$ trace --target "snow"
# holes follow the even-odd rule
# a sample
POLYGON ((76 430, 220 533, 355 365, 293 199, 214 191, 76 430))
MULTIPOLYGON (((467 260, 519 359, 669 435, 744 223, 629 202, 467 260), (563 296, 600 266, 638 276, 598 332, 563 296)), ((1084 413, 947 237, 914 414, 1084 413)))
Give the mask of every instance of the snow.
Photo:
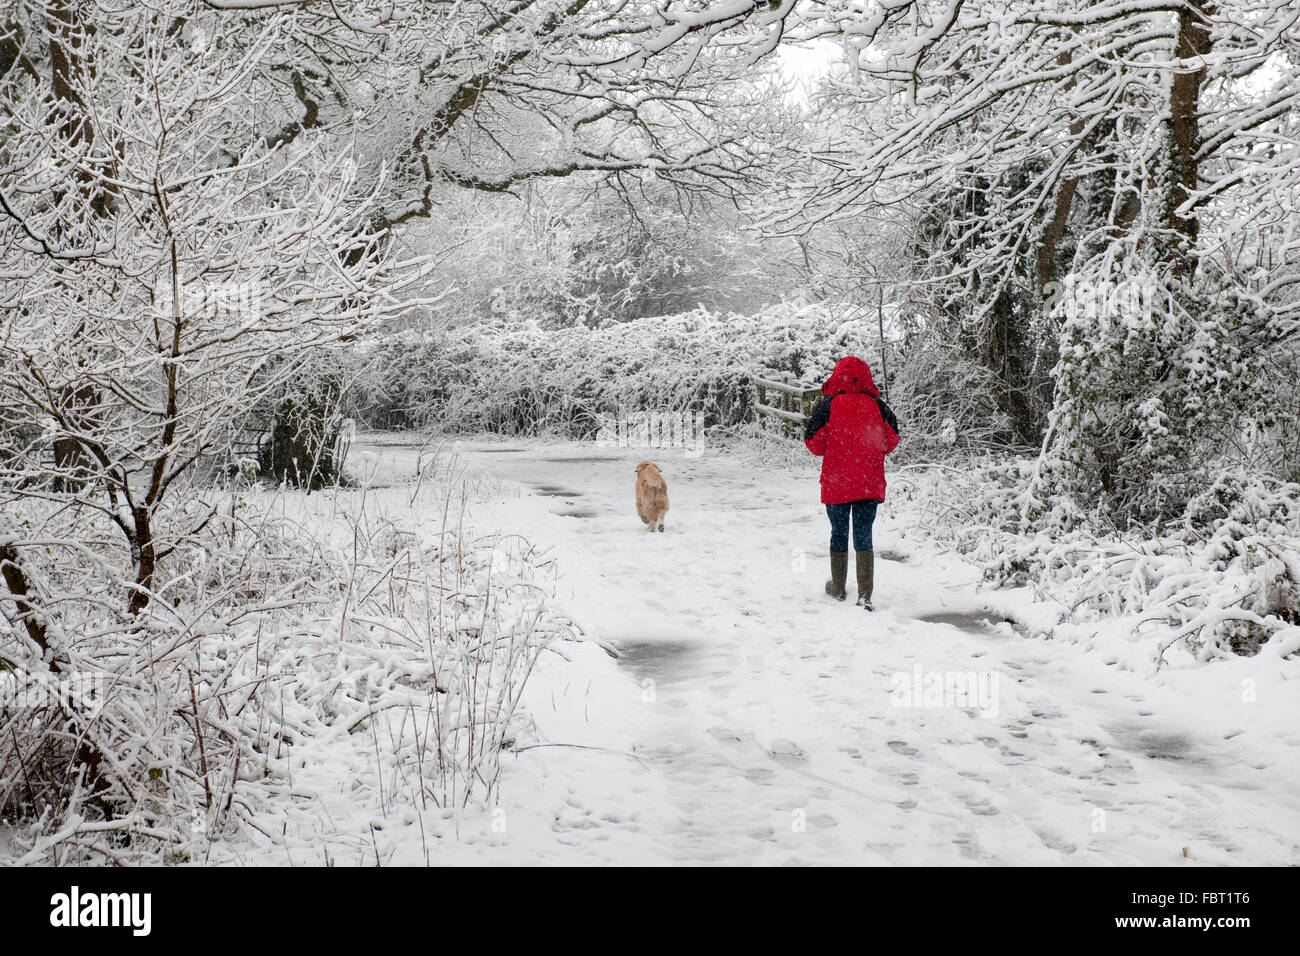
MULTIPOLYGON (((1066 641, 1035 637, 1057 613, 1027 589, 981 590, 976 570, 916 531, 916 514, 885 504, 876 525, 877 575, 875 614, 824 596, 827 532, 813 464, 787 465, 740 446, 689 457, 684 451, 613 448, 564 441, 464 441, 441 447, 465 477, 468 525, 477 536, 522 535, 544 555, 552 603, 578 625, 582 639, 555 641, 531 675, 522 701, 531 723, 504 759, 496 806, 379 811, 355 785, 362 748, 323 741, 293 782, 299 805, 275 839, 214 854, 247 862, 318 862, 406 864, 740 864, 1293 865, 1300 862, 1300 734, 1294 722, 1297 662, 1272 649, 1255 657, 1155 668, 1103 621, 1066 641), (661 463, 672 503, 663 534, 646 533, 633 509, 633 466, 645 457, 661 463), (918 707, 903 707, 900 687, 971 678, 990 695, 961 707, 923 693, 918 707)), ((401 482, 414 481, 418 448, 362 435, 353 447, 401 482)))

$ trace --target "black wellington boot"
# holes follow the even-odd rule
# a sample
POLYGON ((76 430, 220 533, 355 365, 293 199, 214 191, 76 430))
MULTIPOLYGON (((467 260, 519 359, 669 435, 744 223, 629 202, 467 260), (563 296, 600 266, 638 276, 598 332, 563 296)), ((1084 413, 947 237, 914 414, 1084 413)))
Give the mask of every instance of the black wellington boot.
POLYGON ((874 581, 874 551, 856 551, 855 555, 856 561, 856 572, 858 591, 857 604, 869 610, 874 610, 872 602, 872 596, 874 581))
POLYGON ((848 551, 837 552, 830 551, 831 579, 826 582, 825 589, 827 594, 841 601, 845 600, 848 557, 848 551))

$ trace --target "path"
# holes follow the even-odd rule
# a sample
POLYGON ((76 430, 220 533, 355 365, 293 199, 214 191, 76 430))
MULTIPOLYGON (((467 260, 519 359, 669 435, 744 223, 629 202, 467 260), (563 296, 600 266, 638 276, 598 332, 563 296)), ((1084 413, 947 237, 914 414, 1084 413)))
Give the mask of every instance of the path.
POLYGON ((1025 638, 1001 617, 1026 596, 978 590, 975 570, 953 557, 933 554, 911 541, 887 507, 877 525, 877 608, 874 615, 824 596, 826 522, 817 500, 816 472, 762 469, 742 456, 607 449, 575 444, 462 442, 458 450, 466 469, 502 483, 472 506, 477 530, 521 533, 555 555, 559 575, 558 598, 593 637, 617 649, 619 658, 569 648, 540 674, 528 700, 545 746, 520 754, 506 772, 509 835, 483 840, 476 851, 523 862, 952 864, 1070 864, 1297 863, 1300 859, 1300 807, 1294 730, 1286 741, 1251 727, 1252 713, 1227 671, 1153 677, 1107 665, 1104 654, 1077 644, 1025 638), (983 706, 898 706, 898 674, 921 680, 937 674, 971 675, 997 695, 983 706), (646 534, 632 507, 633 467, 644 456, 661 461, 672 501, 665 534, 646 534))

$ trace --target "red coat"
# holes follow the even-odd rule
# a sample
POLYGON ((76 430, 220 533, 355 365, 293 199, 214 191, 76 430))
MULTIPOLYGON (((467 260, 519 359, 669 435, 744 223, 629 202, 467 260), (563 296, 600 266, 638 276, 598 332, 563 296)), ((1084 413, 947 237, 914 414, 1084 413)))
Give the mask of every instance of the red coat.
POLYGON ((821 389, 826 398, 819 401, 806 430, 805 444, 813 454, 823 458, 821 477, 821 501, 825 504, 838 504, 864 499, 885 500, 884 458, 898 446, 899 438, 896 429, 886 418, 896 421, 892 412, 880 399, 869 368, 860 358, 849 356, 840 361, 821 389))

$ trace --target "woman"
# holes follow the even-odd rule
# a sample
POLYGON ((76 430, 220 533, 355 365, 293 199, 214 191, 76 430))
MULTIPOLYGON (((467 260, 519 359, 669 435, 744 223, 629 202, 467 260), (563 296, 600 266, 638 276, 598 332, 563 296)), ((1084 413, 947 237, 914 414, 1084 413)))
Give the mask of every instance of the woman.
POLYGON ((840 360, 821 389, 823 393, 806 427, 805 444, 814 455, 822 457, 821 496, 831 523, 831 578, 825 585, 826 593, 841 601, 846 597, 848 535, 852 524, 858 592, 857 604, 873 611, 874 555, 871 532, 878 504, 885 498, 884 458, 899 444, 897 417, 880 396, 866 362, 851 355, 840 360))

